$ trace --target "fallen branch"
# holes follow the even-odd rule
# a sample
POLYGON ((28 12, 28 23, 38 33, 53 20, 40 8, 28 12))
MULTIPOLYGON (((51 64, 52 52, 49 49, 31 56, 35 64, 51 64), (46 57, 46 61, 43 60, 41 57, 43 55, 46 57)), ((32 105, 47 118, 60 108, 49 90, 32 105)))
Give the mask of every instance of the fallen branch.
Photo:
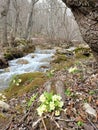
POLYGON ((98 130, 92 121, 88 118, 87 119, 91 125, 92 125, 95 130, 98 130))
POLYGON ((44 121, 44 120, 43 116, 41 119, 45 130, 47 130, 47 128, 44 121))

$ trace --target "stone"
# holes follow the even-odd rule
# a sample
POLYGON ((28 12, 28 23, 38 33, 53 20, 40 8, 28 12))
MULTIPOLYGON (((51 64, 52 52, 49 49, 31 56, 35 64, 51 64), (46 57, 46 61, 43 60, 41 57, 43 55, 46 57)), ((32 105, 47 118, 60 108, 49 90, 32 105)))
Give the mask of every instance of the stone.
POLYGON ((29 62, 27 60, 23 59, 20 59, 16 62, 19 64, 28 64, 29 62))
POLYGON ((0 107, 2 110, 3 111, 8 111, 10 108, 10 106, 6 103, 4 101, 0 101, 0 107))
POLYGON ((44 87, 47 92, 54 92, 52 93, 57 94, 61 96, 63 101, 65 101, 65 95, 64 91, 65 93, 65 88, 64 83, 60 80, 53 81, 55 80, 51 81, 49 81, 44 84, 44 87))
POLYGON ((8 61, 2 57, 0 57, 0 69, 2 69, 8 67, 8 61))
POLYGON ((97 113, 96 110, 91 107, 88 103, 84 103, 84 108, 86 112, 90 115, 95 116, 93 117, 97 117, 97 113))

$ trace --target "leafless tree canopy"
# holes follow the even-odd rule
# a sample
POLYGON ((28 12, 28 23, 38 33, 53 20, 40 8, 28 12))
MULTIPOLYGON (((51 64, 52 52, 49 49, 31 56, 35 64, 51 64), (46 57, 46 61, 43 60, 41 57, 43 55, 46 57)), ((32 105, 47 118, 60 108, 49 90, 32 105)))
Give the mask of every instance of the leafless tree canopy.
POLYGON ((7 44, 9 39, 12 41, 16 38, 22 38, 29 39, 33 37, 42 35, 51 38, 49 39, 54 39, 58 38, 62 39, 66 39, 66 41, 79 40, 81 41, 82 40, 81 35, 78 28, 77 24, 75 21, 73 16, 68 8, 61 1, 57 0, 52 0, 54 1, 49 0, 45 1, 35 0, 31 0, 31 2, 30 2, 27 0, 0 0, 0 41, 5 45, 7 44))

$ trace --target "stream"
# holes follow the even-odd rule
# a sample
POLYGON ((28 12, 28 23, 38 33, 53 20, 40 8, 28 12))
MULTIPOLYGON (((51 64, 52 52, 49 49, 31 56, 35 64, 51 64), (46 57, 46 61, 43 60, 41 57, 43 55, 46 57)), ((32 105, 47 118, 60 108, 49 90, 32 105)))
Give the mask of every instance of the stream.
POLYGON ((34 53, 31 53, 21 58, 16 59, 9 61, 9 67, 5 69, 0 69, 0 90, 2 90, 8 87, 12 77, 15 75, 20 74, 31 72, 46 72, 50 67, 50 62, 52 59, 53 54, 54 56, 55 50, 44 50, 36 49, 34 53))

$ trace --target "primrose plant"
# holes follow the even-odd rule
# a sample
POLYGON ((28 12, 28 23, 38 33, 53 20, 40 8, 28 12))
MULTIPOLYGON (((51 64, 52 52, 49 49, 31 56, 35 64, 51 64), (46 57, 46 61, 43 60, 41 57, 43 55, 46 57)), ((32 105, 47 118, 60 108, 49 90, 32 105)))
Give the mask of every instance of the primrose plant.
POLYGON ((42 114, 50 113, 54 112, 55 116, 59 116, 61 111, 64 104, 62 100, 62 97, 58 95, 52 93, 44 92, 40 97, 39 99, 40 105, 37 109, 38 115, 40 116, 44 115, 42 114))
POLYGON ((14 78, 13 83, 14 84, 17 86, 19 86, 22 81, 21 79, 17 79, 15 80, 14 78))

